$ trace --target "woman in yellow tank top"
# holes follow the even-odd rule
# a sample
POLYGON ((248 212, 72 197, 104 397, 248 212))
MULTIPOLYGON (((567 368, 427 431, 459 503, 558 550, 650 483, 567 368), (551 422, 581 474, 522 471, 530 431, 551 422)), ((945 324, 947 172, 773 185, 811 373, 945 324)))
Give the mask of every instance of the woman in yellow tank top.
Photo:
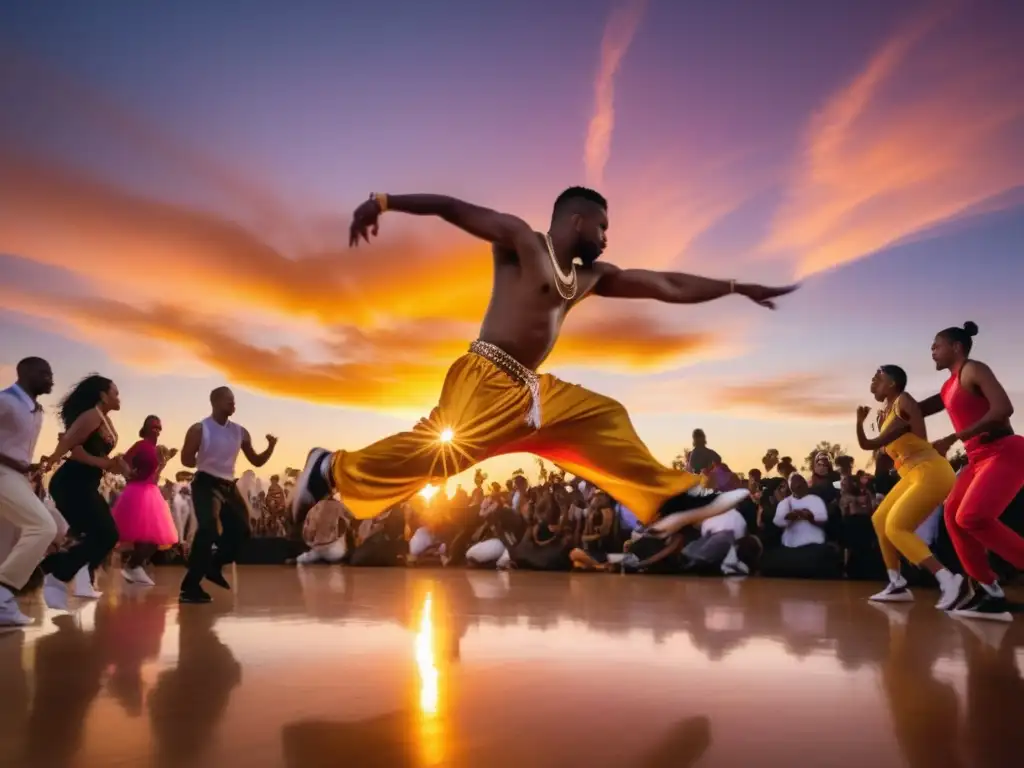
POLYGON ((923 417, 918 403, 905 391, 907 376, 902 367, 886 365, 878 369, 871 382, 871 392, 882 407, 878 417, 878 438, 866 438, 864 423, 871 410, 867 405, 857 409, 857 437, 862 450, 883 449, 894 461, 900 480, 879 505, 872 519, 889 577, 888 587, 869 598, 874 601, 910 602, 913 598, 900 571, 900 554, 914 565, 926 569, 936 577, 942 596, 935 607, 945 611, 955 604, 965 584, 962 576, 953 574, 938 561, 923 540, 915 532, 947 497, 955 482, 955 474, 949 462, 935 450, 927 439, 923 417))

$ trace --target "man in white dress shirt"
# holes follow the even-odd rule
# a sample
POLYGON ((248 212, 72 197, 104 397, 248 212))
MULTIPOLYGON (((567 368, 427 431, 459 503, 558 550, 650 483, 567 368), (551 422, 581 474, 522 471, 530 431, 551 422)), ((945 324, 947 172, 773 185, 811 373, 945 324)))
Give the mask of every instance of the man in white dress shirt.
POLYGON ((786 578, 838 578, 841 574, 841 565, 838 550, 828 543, 825 528, 828 522, 828 508, 821 498, 809 492, 808 483, 802 475, 794 472, 789 477, 791 495, 782 500, 777 507, 774 518, 775 525, 782 529, 782 545, 765 552, 761 562, 762 575, 786 578))
POLYGON ((10 552, 0 564, 0 626, 25 626, 33 622, 19 610, 14 593, 24 587, 56 536, 57 528, 54 518, 36 494, 28 475, 38 468, 33 462, 37 440, 42 427, 43 411, 36 398, 52 391, 53 377, 50 365, 44 360, 35 357, 22 360, 17 366, 17 383, 0 392, 0 517, 20 530, 20 535, 10 552))

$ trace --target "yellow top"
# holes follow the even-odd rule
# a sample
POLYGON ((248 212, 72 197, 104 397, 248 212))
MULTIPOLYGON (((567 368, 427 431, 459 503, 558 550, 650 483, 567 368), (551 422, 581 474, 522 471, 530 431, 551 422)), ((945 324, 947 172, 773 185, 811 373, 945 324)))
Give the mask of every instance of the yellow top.
MULTIPOLYGON (((893 459, 896 470, 908 470, 930 460, 942 458, 928 441, 911 432, 907 432, 884 447, 884 452, 893 459)), ((879 427, 879 434, 883 433, 895 422, 899 420, 898 411, 899 398, 897 399, 879 427)))

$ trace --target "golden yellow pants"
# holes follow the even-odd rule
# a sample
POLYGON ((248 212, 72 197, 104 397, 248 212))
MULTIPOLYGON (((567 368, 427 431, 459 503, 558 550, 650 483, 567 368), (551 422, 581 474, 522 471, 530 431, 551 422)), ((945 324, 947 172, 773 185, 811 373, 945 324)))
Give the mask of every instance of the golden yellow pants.
POLYGON ((665 501, 699 484, 699 476, 668 468, 656 460, 637 435, 622 404, 546 374, 539 377, 542 426, 537 430, 525 421, 531 405, 530 389, 481 356, 469 353, 455 362, 448 371, 437 407, 410 431, 396 434, 357 451, 337 451, 331 459, 335 485, 344 503, 356 518, 371 518, 418 492, 426 483, 441 480, 459 473, 485 459, 508 453, 529 452, 548 460, 606 491, 645 523, 653 519, 665 501), (447 429, 452 433, 449 443, 440 439, 447 429))
POLYGON ((932 555, 930 549, 915 533, 918 527, 931 515, 950 493, 956 478, 954 470, 946 459, 937 455, 932 459, 900 473, 901 479, 886 496, 872 517, 872 522, 876 532, 885 564, 888 569, 899 570, 901 552, 911 564, 918 565, 932 555))

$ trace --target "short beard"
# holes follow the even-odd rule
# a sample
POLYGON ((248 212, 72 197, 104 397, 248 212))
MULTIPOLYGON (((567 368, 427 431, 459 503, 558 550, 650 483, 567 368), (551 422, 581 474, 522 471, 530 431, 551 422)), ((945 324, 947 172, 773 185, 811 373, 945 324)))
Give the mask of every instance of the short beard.
POLYGON ((601 255, 601 251, 597 247, 588 245, 581 245, 578 249, 578 257, 582 262, 584 267, 591 267, 601 255))

